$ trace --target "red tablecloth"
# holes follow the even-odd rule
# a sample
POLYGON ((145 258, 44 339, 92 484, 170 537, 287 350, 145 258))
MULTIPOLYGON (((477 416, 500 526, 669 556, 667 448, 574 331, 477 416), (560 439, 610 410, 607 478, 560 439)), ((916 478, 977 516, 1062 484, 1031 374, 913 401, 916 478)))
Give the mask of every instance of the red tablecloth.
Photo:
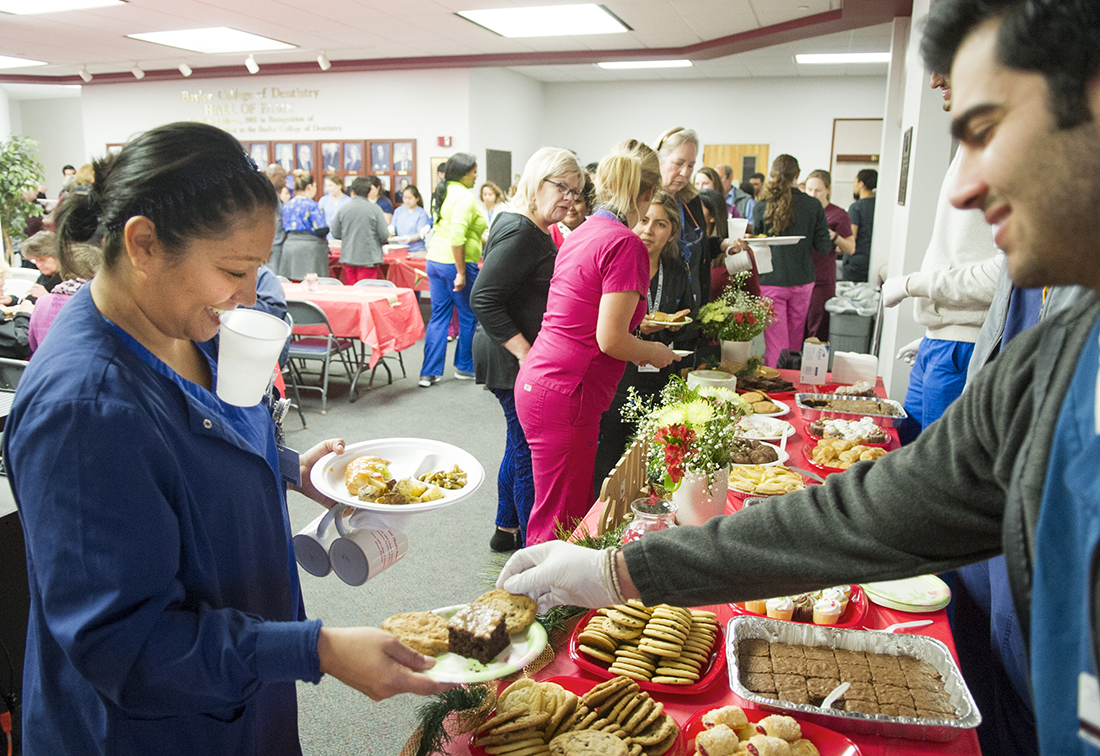
MULTIPOLYGON (((283 288, 288 300, 305 300, 318 305, 325 313, 336 336, 344 338, 357 338, 370 347, 368 367, 373 367, 384 354, 403 350, 415 344, 424 334, 424 323, 414 293, 408 288, 387 289, 341 286, 320 286, 317 291, 309 292, 303 284, 284 283, 283 288)), ((324 328, 312 327, 295 327, 295 333, 320 334, 324 328)))
MULTIPOLYGON (((923 756, 927 754, 963 754, 973 756, 982 754, 974 731, 964 731, 954 742, 931 742, 845 733, 859 748, 863 756, 923 756)), ((714 684, 708 691, 688 696, 676 696, 657 693, 652 696, 664 703, 665 710, 682 725, 698 711, 738 703, 728 685, 728 679, 714 684)), ((940 640, 955 654, 953 641, 945 610, 922 615, 892 610, 870 603, 864 625, 868 628, 882 628, 893 623, 916 619, 933 619, 932 625, 902 632, 918 633, 940 640)), ((825 473, 811 467, 802 455, 803 447, 817 442, 805 432, 805 425, 794 405, 794 398, 778 395, 779 400, 791 405, 791 413, 781 418, 794 423, 797 434, 788 439, 787 449, 792 453, 789 465, 812 471, 824 477, 825 473)), ((556 676, 571 676, 592 680, 594 684, 601 680, 582 670, 569 656, 567 648, 559 648, 555 660, 532 676, 540 680, 556 676)), ((468 736, 461 736, 451 743, 445 752, 458 756, 470 754, 468 736)), ((602 507, 598 503, 586 514, 585 523, 594 533, 602 507)), ((706 607, 719 614, 719 620, 723 625, 735 615, 728 605, 706 607)), ((732 514, 740 508, 741 500, 731 494, 727 500, 727 513, 732 514)), ((797 384, 799 375, 797 371, 781 371, 784 377, 797 384)), ((880 379, 878 389, 879 396, 886 396, 880 379)), ((814 391, 814 387, 806 387, 804 391, 814 391)), ((897 443, 896 431, 892 442, 897 443)))
MULTIPOLYGON (((406 250, 402 248, 398 250, 384 252, 384 263, 380 266, 384 277, 400 288, 406 288, 418 291, 427 291, 429 287, 426 271, 426 258, 410 258, 406 250)), ((329 275, 342 281, 344 265, 339 261, 341 247, 336 245, 330 245, 329 252, 329 275)))

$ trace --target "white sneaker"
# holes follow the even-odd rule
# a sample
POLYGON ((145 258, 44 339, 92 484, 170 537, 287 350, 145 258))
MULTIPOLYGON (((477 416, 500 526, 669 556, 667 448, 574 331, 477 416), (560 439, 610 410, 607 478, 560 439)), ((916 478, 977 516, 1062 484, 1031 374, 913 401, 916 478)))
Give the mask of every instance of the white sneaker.
POLYGON ((440 382, 441 378, 440 376, 421 376, 418 383, 419 387, 423 388, 427 388, 434 384, 440 382))
POLYGON ((464 371, 456 370, 454 376, 457 380, 475 380, 475 373, 472 371, 464 371))

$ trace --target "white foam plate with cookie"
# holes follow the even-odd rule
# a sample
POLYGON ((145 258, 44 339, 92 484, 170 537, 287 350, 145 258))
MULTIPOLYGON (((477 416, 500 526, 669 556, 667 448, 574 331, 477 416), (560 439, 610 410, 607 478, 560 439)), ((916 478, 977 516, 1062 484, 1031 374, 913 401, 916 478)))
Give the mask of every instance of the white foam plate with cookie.
POLYGON ((771 413, 755 413, 755 416, 762 417, 780 417, 790 413, 790 406, 784 402, 774 399, 768 399, 779 409, 775 412, 771 413))
POLYGON ((310 477, 317 490, 336 501, 358 509, 391 514, 395 513, 410 514, 428 511, 455 504, 476 492, 484 480, 484 469, 472 454, 454 445, 432 439, 412 438, 385 438, 347 444, 342 455, 331 453, 321 458, 311 470, 310 477), (356 458, 374 455, 390 461, 388 467, 394 479, 399 480, 437 471, 449 471, 456 465, 467 474, 466 485, 459 489, 442 489, 442 498, 433 501, 394 505, 362 501, 350 493, 345 483, 345 471, 349 463, 356 458))
MULTIPOLYGON (((476 660, 448 652, 436 656, 436 665, 423 673, 435 681, 449 683, 476 683, 500 678, 521 670, 537 657, 547 645, 548 638, 546 631, 540 623, 535 621, 525 631, 510 635, 510 644, 488 664, 482 664, 476 660)), ((447 620, 465 605, 461 604, 432 610, 436 614, 447 620)))

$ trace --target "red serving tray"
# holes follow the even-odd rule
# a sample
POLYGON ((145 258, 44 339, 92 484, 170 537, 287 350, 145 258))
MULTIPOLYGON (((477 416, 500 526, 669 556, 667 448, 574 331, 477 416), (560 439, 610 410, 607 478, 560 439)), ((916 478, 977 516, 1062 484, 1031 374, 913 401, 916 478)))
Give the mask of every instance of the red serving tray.
MULTIPOLYGON (((809 740, 817 749, 821 756, 861 756, 861 751, 852 741, 843 735, 825 727, 811 723, 799 721, 803 738, 809 740)), ((705 709, 694 714, 682 728, 682 735, 689 753, 695 752, 695 739, 705 728, 702 723, 702 718, 710 709, 705 709)), ((757 709, 743 709, 749 722, 757 722, 775 712, 757 709)))
MULTIPOLYGON (((725 635, 722 623, 718 623, 715 640, 710 652, 708 663, 702 670, 701 678, 693 685, 669 685, 636 680, 642 690, 675 695, 688 695, 700 692, 709 688, 718 680, 724 677, 726 658, 724 642, 725 635)), ((580 651, 578 636, 597 613, 593 609, 577 623, 569 639, 568 650, 571 659, 582 669, 603 679, 611 679, 617 675, 608 669, 611 664, 593 659, 580 651)))
MULTIPOLYGON (((587 679, 569 676, 556 676, 539 682, 546 682, 555 683, 581 697, 599 683, 587 679)), ((677 721, 680 731, 671 748, 666 752, 665 756, 687 756, 688 752, 686 748, 685 729, 683 724, 677 721)), ((474 745, 476 737, 472 732, 469 739, 469 746, 471 753, 475 756, 490 756, 484 748, 474 745)), ((669 712, 664 712, 670 715, 676 721, 675 717, 669 712)), ((496 715, 494 710, 490 715, 496 715)), ((762 712, 764 716, 768 712, 762 712)), ((830 756, 828 753, 823 756, 830 756)))
MULTIPOLYGON (((833 625, 818 625, 822 627, 857 628, 862 628, 868 609, 868 600, 862 588, 858 585, 851 584, 852 591, 847 608, 843 612, 838 622, 833 625)), ((759 614, 752 612, 737 604, 730 604, 731 608, 737 615, 766 617, 766 614, 759 614)), ((799 624, 815 625, 812 621, 807 622, 790 620, 799 624)))

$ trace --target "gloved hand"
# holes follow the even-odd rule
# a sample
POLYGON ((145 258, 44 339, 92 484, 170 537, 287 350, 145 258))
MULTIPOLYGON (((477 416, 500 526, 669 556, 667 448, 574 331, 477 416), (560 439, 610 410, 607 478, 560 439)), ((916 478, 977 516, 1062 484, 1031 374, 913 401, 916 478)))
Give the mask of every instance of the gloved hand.
POLYGON ((914 365, 920 345, 923 339, 916 339, 900 349, 896 356, 896 359, 905 361, 910 366, 914 365))
POLYGON ((626 602, 616 589, 610 575, 616 549, 594 550, 561 541, 551 541, 521 550, 512 556, 503 568, 496 585, 514 594, 525 594, 537 602, 539 612, 543 613, 553 606, 561 604, 595 608, 626 602))
POLYGON ((728 253, 725 258, 725 266, 730 275, 742 271, 751 271, 752 267, 752 260, 748 251, 741 251, 736 253, 728 253))
POLYGON ((897 305, 906 298, 911 296, 906 286, 910 276, 894 276, 886 279, 882 284, 881 291, 883 303, 885 307, 893 307, 897 305))

